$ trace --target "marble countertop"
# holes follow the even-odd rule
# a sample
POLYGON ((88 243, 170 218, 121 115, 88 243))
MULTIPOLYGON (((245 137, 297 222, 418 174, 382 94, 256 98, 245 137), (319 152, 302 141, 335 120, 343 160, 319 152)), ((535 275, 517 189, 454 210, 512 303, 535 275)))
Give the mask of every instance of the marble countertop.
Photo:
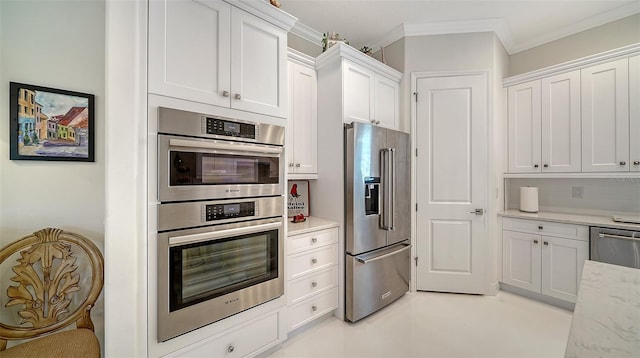
POLYGON ((565 357, 640 357, 640 269, 631 268, 592 261, 585 261, 576 304, 573 316, 565 357))
POLYGON ((292 223, 289 217, 287 225, 288 232, 288 236, 302 234, 315 231, 320 230, 331 228, 340 226, 337 222, 330 221, 315 217, 309 216, 304 222, 300 223, 292 223))
POLYGON ((613 221, 612 216, 602 216, 548 212, 528 213, 513 209, 509 209, 498 213, 499 216, 515 218, 532 219, 556 222, 575 224, 593 226, 635 230, 640 230, 640 224, 637 224, 618 222, 613 221))

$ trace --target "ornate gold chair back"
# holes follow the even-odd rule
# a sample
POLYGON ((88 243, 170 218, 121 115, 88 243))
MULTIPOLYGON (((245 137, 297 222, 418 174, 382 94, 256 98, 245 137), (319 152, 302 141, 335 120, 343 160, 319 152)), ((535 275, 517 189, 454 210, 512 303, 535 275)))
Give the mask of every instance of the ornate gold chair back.
MULTIPOLYGON (((32 357, 38 357, 30 352, 29 344, 39 345, 50 356, 55 351, 67 357, 73 356, 73 351, 67 355, 66 348, 75 349, 88 343, 83 341, 88 338, 91 345, 97 344, 90 312, 102 290, 104 280, 103 271, 104 264, 102 255, 97 247, 89 240, 81 235, 53 228, 45 228, 0 249, 0 267, 6 270, 5 260, 14 257, 17 264, 11 267, 11 272, 2 272, 2 277, 11 277, 6 292, 8 299, 1 309, 9 313, 3 312, 0 324, 0 356, 7 357, 15 350, 32 357), (62 329, 75 322, 77 330, 65 330, 63 338, 48 334, 62 329), (23 340, 45 336, 7 349, 7 340, 23 340), (5 319, 11 320, 18 323, 5 323, 5 319), (88 281, 91 287, 81 287, 88 281), (83 269, 79 265, 79 259, 83 264, 83 269), (84 263, 91 269, 84 269, 84 263)), ((81 355, 87 356, 87 352, 82 350, 81 355)), ((96 352, 100 356, 99 344, 96 352)))

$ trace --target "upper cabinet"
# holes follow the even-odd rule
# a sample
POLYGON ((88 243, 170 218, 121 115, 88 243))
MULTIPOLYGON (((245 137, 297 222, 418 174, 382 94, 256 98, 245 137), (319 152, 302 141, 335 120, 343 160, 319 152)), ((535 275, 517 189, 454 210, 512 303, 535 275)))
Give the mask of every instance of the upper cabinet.
POLYGON ((581 167, 580 110, 580 71, 575 71, 508 87, 509 153, 509 172, 514 173, 547 172, 579 172, 581 167))
POLYGON ((343 112, 342 117, 344 123, 351 123, 355 121, 368 123, 398 130, 399 124, 399 93, 401 73, 345 44, 340 43, 333 46, 316 59, 316 67, 323 73, 327 73, 323 80, 335 82, 333 87, 341 92, 341 103, 335 103, 336 107, 342 105, 343 112))
POLYGON ((510 78, 504 81, 507 89, 508 143, 508 173, 557 173, 640 172, 640 105, 636 99, 640 97, 640 57, 637 53, 640 47, 636 45, 612 52, 510 78))
POLYGON ((313 58, 294 50, 290 49, 288 65, 289 79, 289 111, 287 134, 287 158, 289 179, 317 179, 317 78, 313 58))
MULTIPOLYGON (((220 0, 198 1, 179 1, 159 0, 149 2, 149 93, 156 94, 251 112, 285 118, 288 112, 287 83, 287 32, 296 19, 276 9, 267 11, 276 11, 274 19, 265 14, 269 21, 220 0)), ((241 5, 249 2, 236 2, 241 5)))
POLYGON ((629 171, 629 107, 628 76, 628 60, 627 58, 582 69, 582 118, 583 132, 582 139, 584 148, 582 158, 584 172, 598 172, 629 171))

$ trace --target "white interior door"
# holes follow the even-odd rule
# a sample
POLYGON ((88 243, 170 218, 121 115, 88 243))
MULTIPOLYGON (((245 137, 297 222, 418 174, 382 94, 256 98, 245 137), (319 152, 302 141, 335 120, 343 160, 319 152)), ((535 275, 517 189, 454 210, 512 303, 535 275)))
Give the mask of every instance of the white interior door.
POLYGON ((486 184, 488 179, 487 158, 487 79, 485 74, 474 74, 445 77, 430 77, 416 78, 416 88, 419 96, 416 105, 416 144, 418 151, 416 174, 417 200, 419 207, 417 214, 417 290, 423 290, 482 294, 486 292, 485 277, 485 256, 486 244, 485 215, 473 213, 478 209, 483 212, 486 207, 486 184))

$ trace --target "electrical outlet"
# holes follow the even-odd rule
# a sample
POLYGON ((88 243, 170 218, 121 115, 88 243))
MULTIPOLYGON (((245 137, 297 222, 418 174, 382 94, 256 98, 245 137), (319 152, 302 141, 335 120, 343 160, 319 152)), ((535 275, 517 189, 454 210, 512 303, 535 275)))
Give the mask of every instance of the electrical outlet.
POLYGON ((582 199, 583 197, 583 187, 572 187, 572 196, 573 198, 577 198, 582 199))

